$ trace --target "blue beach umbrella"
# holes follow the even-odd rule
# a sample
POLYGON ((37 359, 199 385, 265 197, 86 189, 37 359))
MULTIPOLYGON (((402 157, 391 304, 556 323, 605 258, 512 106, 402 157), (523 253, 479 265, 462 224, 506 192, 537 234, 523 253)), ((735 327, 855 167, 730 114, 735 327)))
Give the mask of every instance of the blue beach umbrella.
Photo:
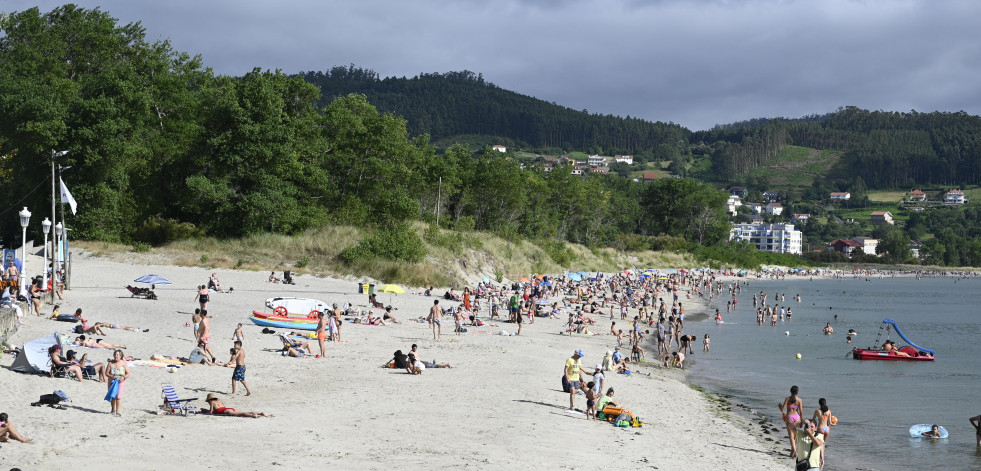
POLYGON ((577 273, 573 272, 569 272, 567 276, 572 280, 575 281, 582 281, 582 276, 577 273))
POLYGON ((141 283, 145 283, 155 285, 168 285, 172 284, 171 282, 162 277, 158 275, 153 274, 149 274, 136 279, 135 282, 141 283))

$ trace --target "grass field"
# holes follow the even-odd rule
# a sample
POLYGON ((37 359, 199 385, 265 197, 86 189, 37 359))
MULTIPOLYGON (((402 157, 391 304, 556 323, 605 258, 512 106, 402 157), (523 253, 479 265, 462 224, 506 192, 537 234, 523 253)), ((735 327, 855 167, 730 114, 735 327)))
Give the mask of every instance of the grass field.
POLYGON ((907 191, 898 191, 881 190, 877 191, 869 191, 866 193, 871 202, 880 202, 897 203, 903 199, 907 195, 907 191))
POLYGON ((749 177, 766 177, 774 187, 789 186, 810 186, 816 178, 824 178, 831 170, 841 157, 842 153, 838 151, 820 150, 797 146, 785 146, 781 151, 777 159, 753 170, 749 177))

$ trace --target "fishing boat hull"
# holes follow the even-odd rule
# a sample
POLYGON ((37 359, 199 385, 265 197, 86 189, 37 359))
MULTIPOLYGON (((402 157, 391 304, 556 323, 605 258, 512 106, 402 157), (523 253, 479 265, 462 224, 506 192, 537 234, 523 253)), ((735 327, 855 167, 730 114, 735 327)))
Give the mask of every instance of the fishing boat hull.
POLYGON ((921 353, 910 347, 903 347, 902 351, 910 356, 899 355, 893 352, 889 352, 877 350, 857 348, 853 349, 852 354, 853 358, 857 360, 874 360, 897 361, 934 361, 935 357, 931 355, 921 353))

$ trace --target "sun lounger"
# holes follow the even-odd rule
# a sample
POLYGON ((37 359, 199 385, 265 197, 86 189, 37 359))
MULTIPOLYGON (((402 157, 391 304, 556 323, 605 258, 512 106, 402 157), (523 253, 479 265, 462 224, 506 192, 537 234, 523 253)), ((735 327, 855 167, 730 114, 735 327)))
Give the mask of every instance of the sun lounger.
POLYGON ((185 399, 180 399, 174 387, 168 383, 162 383, 161 385, 164 402, 163 407, 166 413, 170 414, 187 416, 187 411, 194 409, 189 403, 198 399, 197 398, 185 399))

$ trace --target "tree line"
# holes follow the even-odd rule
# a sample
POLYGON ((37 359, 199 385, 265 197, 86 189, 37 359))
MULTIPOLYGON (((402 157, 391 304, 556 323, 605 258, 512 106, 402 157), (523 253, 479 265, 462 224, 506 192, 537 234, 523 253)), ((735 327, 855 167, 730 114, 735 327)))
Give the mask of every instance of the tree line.
MULTIPOLYGON (((410 240, 407 223, 420 220, 460 228, 492 231, 503 236, 579 242, 592 246, 649 247, 652 241, 713 244, 726 240, 725 193, 691 180, 667 180, 648 185, 613 176, 579 177, 562 167, 550 173, 522 168, 516 160, 493 150, 454 146, 439 153, 426 133, 414 134, 409 120, 392 112, 380 112, 364 94, 329 91, 327 95, 301 77, 257 69, 240 77, 216 75, 196 56, 174 50, 167 41, 148 42, 140 23, 120 25, 104 11, 66 5, 45 13, 33 8, 0 18, 0 149, 3 180, 0 197, 10 205, 27 205, 37 214, 30 231, 38 236, 41 218, 49 204, 51 150, 70 151, 56 163, 70 167, 64 178, 79 204, 79 213, 68 220, 74 237, 107 241, 160 243, 186 236, 233 237, 262 232, 295 233, 329 224, 349 224, 378 229, 390 240, 410 240)), ((0 228, 9 238, 20 231, 15 217, 0 218, 0 228)), ((378 77, 350 68, 345 80, 372 81, 378 77)), ((447 77, 450 82, 481 82, 469 74, 447 77)), ((571 110, 553 119, 588 116, 571 110)), ((678 126, 664 125, 665 133, 686 133, 678 126)))

